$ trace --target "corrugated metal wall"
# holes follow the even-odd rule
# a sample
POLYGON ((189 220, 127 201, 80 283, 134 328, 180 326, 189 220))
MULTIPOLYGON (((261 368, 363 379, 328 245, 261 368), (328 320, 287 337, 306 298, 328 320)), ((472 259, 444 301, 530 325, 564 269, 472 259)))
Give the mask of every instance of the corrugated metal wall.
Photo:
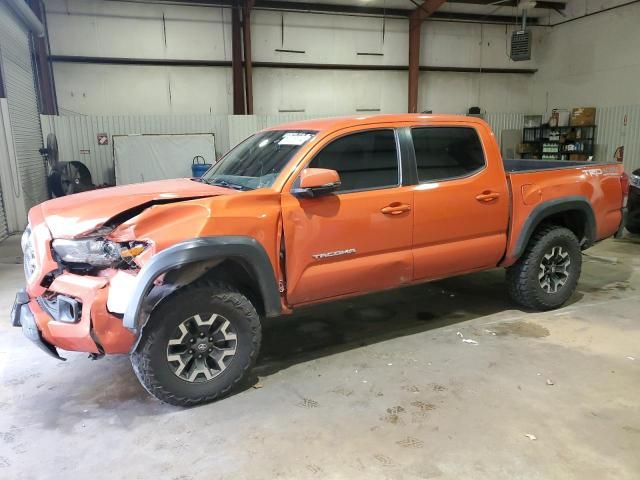
POLYGON ((490 126, 491 126, 499 146, 501 143, 501 139, 502 131, 505 130, 522 129, 524 125, 524 118, 525 114, 519 113, 487 113, 484 118, 490 126))
MULTIPOLYGON (((43 138, 45 142, 49 133, 53 133, 57 136, 60 160, 65 161, 77 160, 86 164, 92 173, 94 184, 114 183, 113 135, 142 134, 175 134, 214 133, 217 153, 220 156, 255 132, 270 126, 314 117, 300 112, 291 114, 243 116, 239 115, 182 115, 152 116, 41 116, 43 138), (98 145, 97 135, 101 133, 106 133, 109 138, 109 145, 98 145)), ((524 114, 502 113, 487 114, 487 120, 495 130, 499 142, 502 129, 522 128, 524 114)))
MULTIPOLYGON (((122 116, 42 116, 42 133, 45 140, 49 133, 55 133, 58 140, 60 159, 64 161, 79 160, 89 166, 95 184, 114 183, 113 162, 113 135, 139 134, 177 134, 214 133, 217 153, 222 155, 245 138, 259 130, 270 126, 312 117, 308 114, 293 114, 240 116, 214 115, 122 116), (109 135, 109 145, 98 145, 97 136, 101 132, 109 135)), ((617 146, 625 144, 625 167, 629 171, 640 166, 640 105, 635 106, 599 108, 597 114, 597 136, 596 159, 611 160, 617 146), (625 115, 628 120, 624 126, 625 115)), ((504 129, 519 129, 523 127, 525 113, 487 113, 484 117, 494 130, 498 144, 504 129)))
POLYGON ((624 146, 624 160, 625 170, 629 172, 640 167, 640 105, 633 105, 629 106, 622 106, 598 108, 596 114, 597 133, 596 158, 609 161, 613 161, 615 150, 620 146, 624 146))
POLYGON ((95 184, 114 183, 113 135, 146 134, 183 134, 214 133, 217 155, 220 156, 245 138, 259 130, 277 124, 307 118, 299 113, 267 116, 191 115, 141 116, 42 116, 42 133, 45 143, 49 133, 54 133, 57 137, 60 161, 78 160, 86 164, 90 170, 95 184), (105 132, 109 139, 109 145, 98 145, 97 135, 105 132))
POLYGON ((0 241, 8 236, 8 228, 6 216, 5 212, 4 203, 1 186, 0 187, 0 241))
POLYGON ((54 133, 57 137, 60 161, 69 161, 76 160, 85 163, 91 172, 94 184, 115 183, 113 153, 113 136, 135 134, 175 134, 214 133, 218 155, 226 152, 229 148, 227 115, 168 115, 166 116, 42 116, 42 134, 45 141, 49 133, 54 133), (109 141, 108 145, 98 145, 97 135, 106 132, 109 141))
POLYGON ((0 61, 5 85, 10 123, 24 202, 28 208, 47 199, 45 165, 39 150, 42 146, 40 121, 33 67, 31 61, 31 53, 30 36, 28 30, 4 3, 0 3, 0 61))
MULTIPOLYGON (((595 157, 596 161, 613 161, 616 148, 624 145, 624 165, 627 172, 640 168, 640 105, 631 105, 629 106, 598 107, 596 113, 596 140, 595 157)), ((524 124, 524 114, 512 113, 487 113, 484 118, 491 126, 500 144, 502 129, 521 129, 524 124)))

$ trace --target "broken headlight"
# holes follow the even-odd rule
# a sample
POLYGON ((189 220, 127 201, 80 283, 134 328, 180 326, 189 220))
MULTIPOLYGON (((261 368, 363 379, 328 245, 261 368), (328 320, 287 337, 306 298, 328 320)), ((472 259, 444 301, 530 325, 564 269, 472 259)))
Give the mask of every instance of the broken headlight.
POLYGON ((145 248, 143 244, 133 244, 133 242, 119 243, 104 239, 98 238, 87 238, 75 240, 60 239, 52 241, 52 248, 62 262, 74 264, 86 264, 95 267, 105 267, 116 266, 125 260, 128 260, 142 252, 145 248))

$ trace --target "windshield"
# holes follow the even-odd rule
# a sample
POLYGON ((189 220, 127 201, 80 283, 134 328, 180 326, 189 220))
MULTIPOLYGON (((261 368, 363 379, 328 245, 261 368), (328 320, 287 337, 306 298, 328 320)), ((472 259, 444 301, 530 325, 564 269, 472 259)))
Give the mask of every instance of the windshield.
POLYGON ((200 180, 209 184, 242 190, 251 190, 271 186, 281 171, 301 146, 314 137, 316 132, 295 130, 289 131, 278 130, 261 132, 247 139, 232 150, 206 172, 200 180))

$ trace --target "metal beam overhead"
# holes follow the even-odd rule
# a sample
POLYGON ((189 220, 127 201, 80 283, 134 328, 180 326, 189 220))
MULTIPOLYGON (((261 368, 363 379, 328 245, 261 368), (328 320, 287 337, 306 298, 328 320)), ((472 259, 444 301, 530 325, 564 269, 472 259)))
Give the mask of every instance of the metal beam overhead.
MULTIPOLYGON (((354 5, 338 5, 307 2, 290 2, 279 0, 256 0, 254 10, 267 10, 336 15, 373 16, 391 18, 407 18, 413 10, 408 9, 373 7, 354 5)), ((454 12, 443 12, 437 11, 430 16, 430 20, 446 21, 496 23, 503 24, 519 24, 518 19, 512 15, 483 14, 454 12)), ((109 1, 139 3, 146 3, 219 7, 231 8, 235 5, 234 0, 107 0, 109 1)), ((534 16, 527 21, 531 25, 538 25, 538 20, 534 16)), ((563 7, 563 3, 547 2, 563 7)), ((461 4, 463 0, 454 0, 461 4)), ((481 0, 469 0, 470 3, 481 0)))
MULTIPOLYGON (((520 2, 517 0, 507 0, 503 1, 497 0, 447 0, 447 3, 456 4, 484 5, 492 7, 502 6, 503 7, 517 7, 520 2)), ((564 10, 566 7, 566 2, 544 1, 536 1, 533 8, 537 9, 564 10)))
MULTIPOLYGON (((80 63, 114 65, 147 66, 177 66, 210 67, 232 67, 232 61, 198 60, 170 59, 149 59, 114 57, 99 57, 52 55, 48 58, 53 62, 66 63, 80 63)), ((343 70, 366 71, 408 71, 408 65, 375 65, 353 64, 326 64, 291 62, 254 62, 252 67, 257 68, 311 69, 316 70, 343 70)), ((474 67, 424 66, 420 66, 419 71, 461 72, 470 73, 532 74, 538 69, 474 67)))

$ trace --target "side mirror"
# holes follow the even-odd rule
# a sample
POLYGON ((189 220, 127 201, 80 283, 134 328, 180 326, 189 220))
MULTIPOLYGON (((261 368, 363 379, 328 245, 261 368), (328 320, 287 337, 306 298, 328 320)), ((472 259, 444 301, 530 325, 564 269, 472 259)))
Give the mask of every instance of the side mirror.
POLYGON ((334 170, 318 168, 307 168, 300 173, 299 182, 299 187, 292 190, 293 195, 307 197, 315 197, 331 193, 338 189, 341 184, 338 172, 334 170))

